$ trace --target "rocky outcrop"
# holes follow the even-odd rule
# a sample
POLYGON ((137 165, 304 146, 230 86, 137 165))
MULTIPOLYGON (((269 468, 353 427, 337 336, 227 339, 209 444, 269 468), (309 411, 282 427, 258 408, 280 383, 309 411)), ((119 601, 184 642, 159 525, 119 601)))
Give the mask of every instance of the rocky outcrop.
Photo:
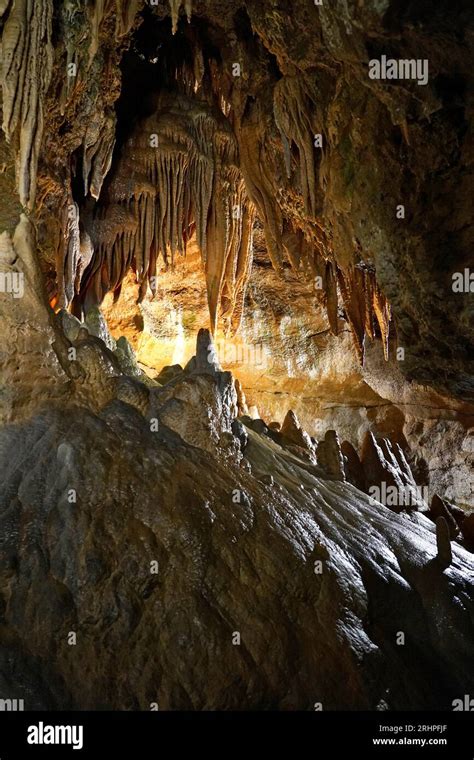
MULTIPOLYGON (((206 410, 212 421, 216 413, 203 380, 213 381, 213 374, 187 373, 171 382, 173 397, 180 401, 180 416, 164 415, 169 400, 163 404, 158 428, 126 398, 111 400, 96 414, 85 406, 44 412, 25 423, 4 427, 0 433, 0 467, 4 475, 0 506, 2 683, 29 708, 149 709, 152 702, 162 709, 312 709, 316 701, 325 709, 376 709, 383 699, 391 709, 449 708, 453 696, 470 687, 473 606, 469 576, 474 569, 473 556, 454 544, 449 564, 438 526, 439 566, 434 527, 424 516, 415 514, 404 520, 351 486, 330 477, 265 436, 247 428, 246 467, 239 466, 239 457, 222 459, 215 446, 206 446, 204 429, 194 438, 199 410, 206 410), (396 646, 399 632, 404 632, 405 646, 396 646), (430 672, 440 674, 433 687, 430 672)), ((235 412, 222 387, 217 393, 230 418, 235 412)), ((223 424, 218 411, 215 425, 223 424)))

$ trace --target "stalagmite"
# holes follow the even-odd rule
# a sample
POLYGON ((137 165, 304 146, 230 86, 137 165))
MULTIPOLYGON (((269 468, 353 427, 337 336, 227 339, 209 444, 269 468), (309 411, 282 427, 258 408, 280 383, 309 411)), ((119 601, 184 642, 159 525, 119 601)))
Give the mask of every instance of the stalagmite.
POLYGON ((283 439, 290 443, 308 451, 313 455, 314 453, 314 447, 309 435, 302 427, 296 414, 291 410, 289 410, 286 415, 281 428, 280 433, 283 439))
POLYGON ((346 479, 360 490, 365 491, 367 487, 364 472, 358 453, 352 444, 346 440, 341 443, 341 449, 344 459, 344 468, 346 479))
POLYGON ((459 529, 455 519, 449 510, 444 500, 440 498, 437 494, 434 494, 431 503, 429 517, 437 523, 438 518, 442 517, 446 522, 449 529, 449 535, 451 541, 459 534, 459 529))
POLYGON ((444 517, 441 516, 436 519, 436 529, 437 551, 437 560, 442 568, 445 569, 452 564, 452 551, 450 539, 449 527, 444 517))
MULTIPOLYGON (((362 465, 369 494, 371 494, 371 488, 375 487, 378 491, 380 495, 384 487, 392 489, 397 496, 391 504, 386 504, 395 511, 400 511, 409 505, 405 504, 405 500, 402 495, 406 492, 405 484, 399 467, 391 462, 385 457, 381 441, 377 441, 373 433, 368 430, 363 441, 360 460, 362 465)), ((379 494, 378 499, 382 498, 379 494)))
POLYGON ((474 511, 463 520, 461 528, 462 533, 467 546, 470 550, 474 550, 474 511))
POLYGON ((332 430, 327 430, 325 434, 324 440, 319 442, 317 448, 317 459, 318 463, 327 473, 332 479, 340 481, 346 481, 344 465, 344 459, 341 448, 339 437, 336 431, 332 430))

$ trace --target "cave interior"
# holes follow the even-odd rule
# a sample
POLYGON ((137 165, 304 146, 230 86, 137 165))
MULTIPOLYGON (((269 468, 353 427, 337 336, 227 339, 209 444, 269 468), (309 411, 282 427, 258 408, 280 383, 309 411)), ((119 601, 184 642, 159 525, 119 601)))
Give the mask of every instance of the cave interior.
POLYGON ((452 709, 453 701, 473 688, 474 457, 473 197, 474 185, 473 13, 469 1, 459 0, 456 11, 424 0, 321 0, 3 0, 0 5, 2 118, 0 141, 0 312, 2 320, 0 414, 0 695, 24 699, 31 709, 223 709, 452 709))

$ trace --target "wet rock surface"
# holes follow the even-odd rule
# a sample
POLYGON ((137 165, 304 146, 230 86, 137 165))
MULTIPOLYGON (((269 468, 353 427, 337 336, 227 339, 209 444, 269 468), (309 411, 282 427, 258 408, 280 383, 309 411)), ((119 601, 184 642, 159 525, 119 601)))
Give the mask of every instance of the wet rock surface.
MULTIPOLYGON (((98 411, 79 405, 42 411, 24 422, 4 426, 0 432, 0 466, 3 476, 0 505, 0 600, 1 684, 32 709, 147 709, 156 701, 162 709, 311 709, 318 702, 326 709, 377 709, 382 702, 391 709, 448 709, 453 698, 471 685, 474 606, 472 591, 474 559, 458 542, 450 543, 448 523, 438 516, 436 526, 420 512, 397 514, 339 478, 331 458, 316 465, 307 460, 307 452, 258 420, 237 417, 236 395, 231 376, 215 367, 202 373, 198 352, 193 371, 174 372, 169 384, 152 392, 134 378, 116 377, 115 396, 98 411), (395 643, 399 632, 405 633, 405 646, 395 643)), ((341 465, 342 450, 328 437, 341 465)), ((291 429, 303 433, 291 416, 291 429)), ((203 332, 197 348, 208 342, 203 332)))
POLYGON ((423 516, 401 518, 346 484, 326 479, 264 437, 250 430, 246 456, 252 467, 252 476, 185 442, 162 424, 157 434, 151 432, 146 419, 127 403, 114 401, 97 416, 84 409, 45 414, 20 427, 3 430, 1 439, 3 486, 1 516, 3 677, 31 707, 147 709, 156 700, 162 709, 309 708, 320 700, 326 709, 375 709, 383 697, 391 709, 449 708, 451 698, 466 688, 466 676, 472 669, 472 556, 456 545, 453 563, 445 573, 433 563, 437 548, 432 524, 423 516), (396 647, 396 631, 405 631, 406 647, 396 647), (260 472, 271 473, 272 486, 259 482, 260 472), (76 646, 67 644, 70 631, 76 632, 76 646), (68 501, 69 489, 75 489, 77 501, 68 501), (240 646, 232 643, 235 632, 240 633, 240 646), (14 675, 24 670, 24 682, 14 675))

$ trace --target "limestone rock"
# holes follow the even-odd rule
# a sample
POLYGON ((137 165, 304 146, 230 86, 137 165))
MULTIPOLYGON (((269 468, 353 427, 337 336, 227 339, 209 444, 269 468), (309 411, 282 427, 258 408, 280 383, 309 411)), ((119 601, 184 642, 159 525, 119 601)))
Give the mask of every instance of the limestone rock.
POLYGON ((156 387, 157 382, 151 378, 149 378, 143 370, 139 366, 136 360, 135 354, 130 344, 125 336, 121 336, 116 342, 116 347, 113 352, 118 362, 121 372, 125 375, 138 379, 140 382, 149 387, 156 387))
MULTIPOLYGON (((439 569, 430 565, 435 549, 434 535, 425 521, 410 523, 370 502, 367 496, 342 482, 321 480, 317 467, 302 465, 266 436, 250 431, 245 467, 225 463, 208 450, 186 443, 163 425, 156 434, 136 408, 114 400, 97 415, 84 408, 50 411, 23 424, 0 429, 0 466, 3 476, 0 497, 1 558, 9 563, 7 582, 9 604, 3 607, 2 630, 8 634, 0 661, 0 672, 7 683, 14 682, 27 707, 87 709, 147 709, 152 693, 162 709, 311 709, 316 698, 328 709, 374 709, 384 697, 390 709, 450 709, 452 694, 473 689, 471 579, 474 560, 462 547, 452 545, 453 563, 443 569, 450 583, 449 596, 439 582, 439 569), (402 629, 424 657, 409 661, 393 644, 393 631, 402 629), (73 618, 78 641, 73 656, 66 640, 73 618), (426 689, 426 673, 435 669, 441 675, 426 689), (233 631, 241 633, 241 646, 232 646, 233 631), (67 503, 71 487, 77 494, 76 504, 67 503), (322 561, 322 574, 314 574, 315 560, 322 561), (385 605, 373 604, 382 588, 385 605), (377 675, 382 666, 385 674, 382 685, 377 675), (435 626, 439 636, 427 635, 435 626)), ((208 393, 197 374, 189 380, 208 393)))
POLYGON ((155 416, 165 425, 179 434, 186 442, 222 456, 237 455, 240 450, 238 442, 232 435, 232 424, 238 413, 237 395, 233 378, 230 373, 220 371, 218 363, 207 361, 212 347, 209 331, 200 329, 197 339, 196 355, 188 364, 184 372, 177 375, 169 384, 158 390, 152 390, 150 397, 150 416, 155 416))
POLYGON ((450 540, 453 540, 459 532, 459 529, 455 519, 447 503, 436 494, 434 494, 429 512, 429 516, 433 521, 437 523, 438 518, 442 517, 448 526, 449 530, 450 540))
POLYGON ((98 338, 100 338, 111 351, 115 351, 117 347, 116 341, 114 339, 111 335, 105 319, 101 311, 98 307, 91 307, 86 314, 85 324, 90 333, 98 338))
POLYGON ((344 467, 346 480, 362 491, 367 491, 367 486, 364 471, 357 452, 353 445, 347 441, 343 441, 341 444, 341 449, 344 459, 344 467))
POLYGON ((183 369, 178 363, 177 365, 169 366, 164 367, 157 376, 156 379, 161 385, 166 385, 170 382, 174 380, 178 377, 182 375, 183 369))
POLYGON ((317 449, 317 459, 318 463, 328 474, 333 480, 346 481, 344 460, 338 435, 335 430, 328 430, 323 441, 319 442, 317 449))
POLYGON ((71 378, 69 362, 63 360, 67 344, 46 306, 46 296, 41 286, 41 273, 36 256, 36 242, 33 225, 23 214, 12 237, 6 230, 0 236, 0 268, 6 284, 0 292, 0 312, 2 327, 2 348, 0 354, 0 366, 1 370, 0 417, 2 421, 19 420, 41 406, 47 398, 49 402, 67 397, 71 378))
POLYGON ((451 709, 453 695, 474 694, 473 601, 474 412, 473 311, 469 269, 473 249, 472 188, 470 10, 391 0, 337 3, 264 0, 172 0, 154 5, 138 0, 0 1, 1 32, 0 247, 0 692, 26 699, 26 709, 148 709, 152 700, 165 710, 310 709, 319 701, 325 709, 451 709), (430 59, 428 80, 391 83, 369 77, 369 57, 387 49, 395 59, 430 59), (154 308, 156 332, 151 372, 168 365, 153 388, 132 355, 154 308), (418 483, 434 495, 430 524, 418 483), (116 309, 113 335, 128 335, 115 344, 103 314, 116 309), (380 507, 383 488, 395 490, 396 501, 380 507), (398 629, 405 631, 410 648, 393 646, 398 629), (86 326, 60 310, 61 306, 86 317, 86 326), (462 529, 462 541, 450 542, 456 530, 452 517, 462 529), (186 365, 199 324, 196 354, 186 365), (77 647, 68 646, 69 631, 77 632, 77 647))
POLYGON ((73 343, 77 338, 79 331, 83 325, 77 318, 65 309, 60 309, 56 315, 56 319, 59 323, 61 329, 66 337, 73 343))
POLYGON ((302 428, 296 415, 292 410, 289 410, 286 415, 280 430, 281 437, 288 443, 296 445, 314 455, 314 449, 309 436, 302 428))
POLYGON ((474 549, 474 513, 471 513, 464 519, 461 525, 461 531, 464 538, 468 547, 472 550, 474 549))
POLYGON ((438 553, 437 554, 437 559, 442 568, 444 569, 450 566, 453 560, 450 539, 450 531, 448 523, 444 517, 438 517, 436 520, 436 536, 438 553))

